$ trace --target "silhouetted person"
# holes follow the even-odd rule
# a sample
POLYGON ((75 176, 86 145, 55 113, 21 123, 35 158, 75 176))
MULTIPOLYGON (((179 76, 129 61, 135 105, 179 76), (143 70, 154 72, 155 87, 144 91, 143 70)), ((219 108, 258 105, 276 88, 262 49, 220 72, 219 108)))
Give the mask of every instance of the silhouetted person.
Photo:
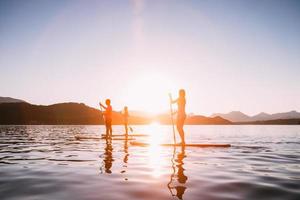
POLYGON ((106 137, 111 137, 112 135, 112 108, 110 99, 106 99, 105 103, 106 105, 105 107, 101 102, 99 103, 101 107, 105 109, 104 115, 105 119, 106 133, 106 137))
POLYGON ((123 112, 123 118, 124 122, 125 132, 126 138, 128 135, 128 119, 129 117, 128 108, 129 107, 125 106, 123 112))
POLYGON ((177 103, 178 108, 177 113, 177 117, 176 126, 181 139, 181 144, 184 145, 185 143, 184 131, 183 128, 186 117, 185 108, 186 102, 185 95, 185 91, 184 89, 180 89, 179 91, 179 95, 178 99, 174 100, 171 99, 171 103, 173 104, 177 103))

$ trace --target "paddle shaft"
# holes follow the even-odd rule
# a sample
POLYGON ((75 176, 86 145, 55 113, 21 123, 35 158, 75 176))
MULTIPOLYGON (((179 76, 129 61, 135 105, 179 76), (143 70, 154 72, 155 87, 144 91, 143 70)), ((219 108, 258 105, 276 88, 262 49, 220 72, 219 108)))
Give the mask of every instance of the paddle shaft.
POLYGON ((171 94, 169 94, 170 102, 170 108, 171 120, 172 124, 173 134, 174 144, 176 144, 175 127, 174 129, 174 125, 173 114, 172 102, 172 98, 171 94))
POLYGON ((101 103, 99 103, 100 109, 101 114, 104 125, 105 123, 105 121, 102 108, 101 103))

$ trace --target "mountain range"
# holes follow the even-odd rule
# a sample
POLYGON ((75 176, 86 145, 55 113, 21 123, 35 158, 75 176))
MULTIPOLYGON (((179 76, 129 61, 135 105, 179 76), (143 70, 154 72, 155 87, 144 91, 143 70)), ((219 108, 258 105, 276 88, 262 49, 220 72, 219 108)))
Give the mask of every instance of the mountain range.
MULTIPOLYGON (((81 103, 63 103, 46 106, 42 105, 33 105, 28 103, 20 102, 15 103, 0 103, 0 124, 5 125, 13 124, 18 125, 53 125, 57 124, 66 125, 94 125, 103 124, 103 119, 101 111, 97 109, 87 106, 81 103)), ((141 116, 141 112, 136 116, 134 112, 130 112, 130 116, 129 121, 130 124, 148 124, 154 121, 156 121, 162 124, 171 124, 171 120, 169 115, 167 114, 155 116, 141 116)), ((212 117, 214 118, 194 115, 196 116, 187 117, 186 124, 218 124, 223 125, 228 124, 232 124, 231 122, 220 117, 212 117)), ((113 120, 113 124, 118 125, 123 124, 123 117, 121 113, 114 111, 112 116, 113 120)))
MULTIPOLYGON (((0 124, 76 124, 104 124, 102 113, 98 109, 90 107, 82 103, 62 103, 45 106, 46 105, 34 105, 21 100, 8 97, 0 97, 0 124)), ((292 111, 283 113, 268 114, 263 112, 253 116, 247 115, 239 111, 234 111, 225 114, 221 113, 216 113, 208 117, 200 115, 188 115, 185 124, 192 125, 204 124, 207 125, 217 125, 240 124, 300 124, 300 113, 296 111, 292 111)), ((172 122, 168 113, 164 113, 159 115, 150 115, 144 112, 138 111, 130 111, 130 124, 148 124, 154 121, 156 121, 162 124, 171 124, 172 122)), ((123 124, 123 115, 119 112, 113 112, 113 124, 123 124)))
POLYGON ((300 113, 296 111, 285 112, 281 113, 270 114, 263 112, 260 113, 256 115, 252 116, 247 115, 239 111, 231 111, 233 112, 225 113, 215 113, 210 116, 213 117, 219 116, 232 122, 246 122, 265 121, 271 120, 288 119, 296 119, 300 118, 300 113))

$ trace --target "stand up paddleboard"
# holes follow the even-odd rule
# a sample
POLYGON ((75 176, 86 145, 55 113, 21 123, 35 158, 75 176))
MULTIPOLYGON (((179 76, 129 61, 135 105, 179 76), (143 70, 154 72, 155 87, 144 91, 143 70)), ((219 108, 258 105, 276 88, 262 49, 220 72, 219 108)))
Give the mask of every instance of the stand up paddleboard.
MULTIPOLYGON (((132 136, 133 137, 144 137, 149 135, 146 134, 128 134, 128 137, 132 136)), ((113 134, 112 137, 124 137, 127 135, 123 134, 113 134)), ((103 134, 100 136, 105 137, 106 137, 106 134, 103 134)))
POLYGON ((81 140, 85 140, 83 139, 90 140, 88 139, 93 140, 107 139, 118 140, 135 140, 135 138, 129 137, 128 138, 124 137, 121 137, 117 138, 119 137, 108 138, 101 136, 94 136, 78 135, 73 136, 76 138, 74 139, 81 140))
MULTIPOLYGON (((198 143, 187 143, 186 145, 185 143, 185 147, 196 147, 200 148, 211 147, 231 147, 231 145, 229 144, 214 144, 200 143, 202 144, 198 143)), ((151 145, 149 143, 135 142, 130 142, 130 144, 134 146, 137 146, 146 147, 151 145)), ((169 147, 180 146, 180 147, 183 145, 179 144, 163 143, 164 144, 159 144, 160 146, 164 146, 169 147)))

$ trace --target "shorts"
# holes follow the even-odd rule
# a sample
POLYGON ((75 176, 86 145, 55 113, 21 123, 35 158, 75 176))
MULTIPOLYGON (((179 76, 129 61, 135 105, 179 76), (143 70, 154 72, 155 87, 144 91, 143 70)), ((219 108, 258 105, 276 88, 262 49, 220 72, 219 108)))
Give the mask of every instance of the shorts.
POLYGON ((109 128, 112 126, 112 119, 106 119, 105 121, 105 125, 108 129, 109 128))

